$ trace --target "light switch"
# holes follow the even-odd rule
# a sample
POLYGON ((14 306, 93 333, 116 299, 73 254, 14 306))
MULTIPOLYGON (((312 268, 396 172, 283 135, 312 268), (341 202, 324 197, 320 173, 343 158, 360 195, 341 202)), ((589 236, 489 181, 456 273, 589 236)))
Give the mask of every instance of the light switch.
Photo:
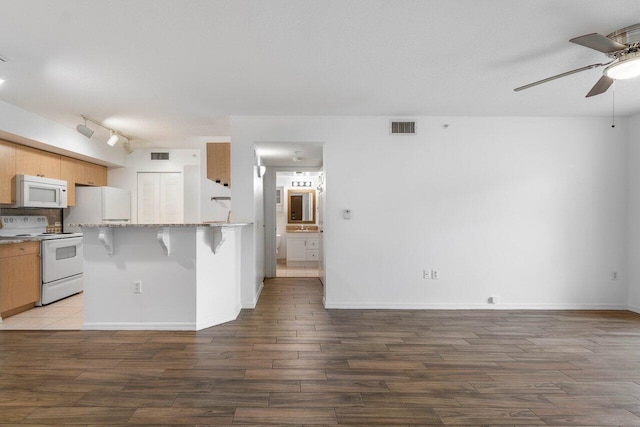
POLYGON ((351 209, 345 209, 343 212, 343 218, 346 219, 351 219, 352 217, 352 213, 351 209))

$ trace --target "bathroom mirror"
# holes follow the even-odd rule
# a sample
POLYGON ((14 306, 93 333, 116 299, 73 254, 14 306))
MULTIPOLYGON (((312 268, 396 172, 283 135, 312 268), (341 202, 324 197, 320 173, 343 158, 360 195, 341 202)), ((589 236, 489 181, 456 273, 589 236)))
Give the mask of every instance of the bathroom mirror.
POLYGON ((315 216, 316 204, 316 191, 313 189, 290 189, 288 192, 288 222, 296 224, 315 224, 316 220, 315 216))

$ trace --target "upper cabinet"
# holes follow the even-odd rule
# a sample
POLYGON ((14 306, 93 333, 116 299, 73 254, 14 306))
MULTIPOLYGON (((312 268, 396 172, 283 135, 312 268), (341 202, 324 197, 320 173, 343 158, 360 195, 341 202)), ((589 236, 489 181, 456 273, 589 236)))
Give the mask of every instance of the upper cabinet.
POLYGON ((15 203, 15 197, 14 178, 16 171, 15 159, 16 155, 16 148, 15 144, 0 140, 0 204, 11 204, 15 203))
POLYGON ((98 165, 91 163, 86 162, 82 162, 84 165, 85 174, 84 176, 84 180, 77 183, 93 186, 107 186, 107 168, 104 166, 98 165))
POLYGON ((68 157, 6 141, 0 140, 0 204, 15 204, 15 174, 23 174, 58 179, 67 181, 67 201, 69 206, 75 206, 75 185, 100 186, 107 186, 107 167, 68 157))
POLYGON ((15 145, 16 150, 15 173, 58 179, 61 179, 61 156, 57 154, 52 153, 20 145, 15 145))
POLYGON ((230 149, 230 143, 207 143, 207 178, 224 186, 230 187, 231 164, 230 149))
POLYGON ((68 185, 67 192, 67 202, 69 206, 75 206, 75 185, 99 186, 103 186, 107 185, 107 168, 102 166, 63 156, 61 157, 61 179, 66 180, 68 185))

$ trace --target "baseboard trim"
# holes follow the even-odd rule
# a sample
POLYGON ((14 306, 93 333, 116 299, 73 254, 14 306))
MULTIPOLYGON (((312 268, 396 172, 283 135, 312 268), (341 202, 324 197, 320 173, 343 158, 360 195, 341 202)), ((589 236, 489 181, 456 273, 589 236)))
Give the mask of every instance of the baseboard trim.
POLYGON ((243 301, 241 305, 241 308, 246 309, 254 309, 256 306, 262 291, 264 287, 264 282, 262 282, 259 287, 254 297, 253 301, 243 301))
POLYGON ((82 326, 81 330, 154 330, 177 331, 192 331, 196 330, 196 322, 85 322, 82 326))
POLYGON ((237 319, 241 309, 238 305, 232 312, 223 314, 218 314, 197 322, 196 325, 196 330, 200 330, 222 324, 237 319))
POLYGON ((640 307, 633 305, 628 305, 627 310, 638 314, 640 314, 640 307))
POLYGON ((513 304, 503 303, 498 304, 478 303, 457 304, 443 303, 382 303, 378 302, 358 303, 331 302, 323 299, 323 303, 326 309, 385 309, 408 310, 631 310, 628 306, 619 304, 566 303, 532 304, 521 304, 517 303, 513 304))

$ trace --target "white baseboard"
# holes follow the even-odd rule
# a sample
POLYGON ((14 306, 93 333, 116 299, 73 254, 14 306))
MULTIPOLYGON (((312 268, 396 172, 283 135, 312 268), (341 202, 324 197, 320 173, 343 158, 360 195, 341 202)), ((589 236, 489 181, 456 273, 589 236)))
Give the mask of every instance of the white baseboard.
MULTIPOLYGON (((385 309, 408 310, 630 310, 629 306, 617 304, 568 303, 541 303, 543 304, 507 303, 492 304, 484 303, 412 303, 366 302, 362 303, 340 302, 329 302, 323 299, 323 303, 326 309, 385 309)), ((637 311, 640 313, 640 306, 637 311)))
POLYGON ((241 309, 240 305, 230 312, 221 314, 217 314, 208 318, 201 320, 196 323, 196 330, 201 330, 207 328, 225 323, 237 319, 241 309))
POLYGON ((85 322, 82 326, 81 330, 151 330, 192 331, 196 330, 196 322, 85 322))
POLYGON ((638 306, 632 305, 628 305, 627 309, 632 312, 640 314, 640 307, 638 306))
POLYGON ((252 301, 243 301, 241 305, 243 309, 254 309, 256 306, 262 291, 264 287, 264 282, 262 282, 259 287, 252 301))

